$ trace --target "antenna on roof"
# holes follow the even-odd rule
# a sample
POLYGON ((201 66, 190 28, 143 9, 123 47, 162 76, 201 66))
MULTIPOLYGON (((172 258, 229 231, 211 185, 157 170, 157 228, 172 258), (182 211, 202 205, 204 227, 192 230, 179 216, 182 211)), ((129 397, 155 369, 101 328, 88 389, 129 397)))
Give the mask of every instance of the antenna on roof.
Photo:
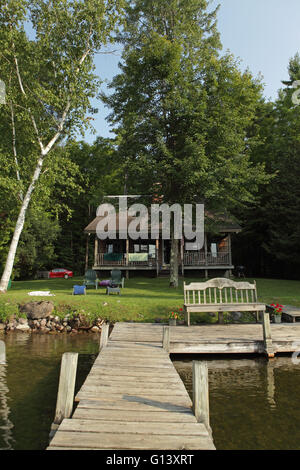
POLYGON ((109 195, 102 198, 107 199, 112 199, 116 198, 119 199, 124 198, 128 198, 137 199, 143 197, 151 197, 151 195, 109 195))

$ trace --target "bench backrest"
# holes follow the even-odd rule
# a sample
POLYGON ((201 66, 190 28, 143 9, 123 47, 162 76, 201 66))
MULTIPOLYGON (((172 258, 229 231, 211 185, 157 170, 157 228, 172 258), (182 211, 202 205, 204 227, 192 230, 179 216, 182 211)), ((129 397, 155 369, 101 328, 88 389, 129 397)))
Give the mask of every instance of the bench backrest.
POLYGON ((257 303, 257 298, 256 283, 251 284, 247 282, 236 282, 226 278, 216 278, 205 282, 191 283, 188 286, 184 281, 184 303, 187 305, 205 305, 214 304, 253 303, 257 303))

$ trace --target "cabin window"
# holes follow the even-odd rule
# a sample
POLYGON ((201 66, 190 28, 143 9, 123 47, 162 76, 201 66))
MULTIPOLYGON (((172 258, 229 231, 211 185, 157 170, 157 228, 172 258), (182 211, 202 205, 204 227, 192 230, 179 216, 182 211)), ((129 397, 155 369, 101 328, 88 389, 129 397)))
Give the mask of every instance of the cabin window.
POLYGON ((155 258, 156 252, 156 245, 154 244, 149 244, 149 258, 155 258))
POLYGON ((149 258, 155 258, 156 250, 156 245, 153 243, 146 244, 144 243, 135 243, 133 246, 134 253, 147 253, 149 254, 149 258))
POLYGON ((211 253, 213 257, 217 257, 217 245, 216 243, 212 243, 211 246, 211 253))

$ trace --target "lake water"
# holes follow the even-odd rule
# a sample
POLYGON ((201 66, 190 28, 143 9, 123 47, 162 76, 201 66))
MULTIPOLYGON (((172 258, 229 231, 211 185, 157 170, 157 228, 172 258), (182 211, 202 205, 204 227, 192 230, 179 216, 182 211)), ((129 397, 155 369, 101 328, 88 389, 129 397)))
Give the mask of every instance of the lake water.
MULTIPOLYGON (((300 449, 300 366, 293 364, 290 357, 279 357, 269 362, 263 358, 223 359, 207 359, 209 372, 210 419, 216 449, 300 449)), ((74 351, 79 353, 76 392, 80 388, 92 365, 98 352, 99 336, 85 334, 76 336, 25 334, 19 333, 0 337, 6 343, 7 357, 7 365, 0 365, 0 449, 19 449, 34 450, 45 449, 48 444, 48 437, 55 410, 61 357, 64 352, 74 351)), ((192 388, 192 365, 191 358, 182 360, 175 359, 174 364, 191 395, 192 388)))
POLYGON ((76 384, 76 391, 80 388, 88 373, 94 361, 99 349, 99 335, 83 334, 71 336, 67 335, 53 335, 27 334, 17 333, 0 337, 6 344, 7 362, 6 366, 0 365, 0 449, 39 450, 45 449, 49 442, 48 438, 55 411, 59 377, 61 357, 64 352, 79 352, 76 384))
MULTIPOLYGON (((278 357, 270 361, 262 357, 254 359, 207 359, 209 378, 210 421, 216 448, 222 450, 300 450, 300 366, 292 363, 291 357, 285 357, 278 357)), ((192 399, 192 361, 173 361, 192 399)))

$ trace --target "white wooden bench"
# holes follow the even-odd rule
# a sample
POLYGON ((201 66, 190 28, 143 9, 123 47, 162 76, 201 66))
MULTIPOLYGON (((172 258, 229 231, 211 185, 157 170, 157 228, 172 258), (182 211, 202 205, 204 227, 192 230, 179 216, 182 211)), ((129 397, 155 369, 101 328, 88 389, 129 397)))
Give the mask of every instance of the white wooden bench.
POLYGON ((218 313, 219 324, 223 322, 223 312, 237 312, 244 311, 256 313, 256 321, 259 321, 259 312, 266 312, 266 305, 258 302, 257 297, 256 283, 251 284, 247 282, 237 282, 224 278, 215 278, 206 282, 192 283, 188 285, 184 282, 184 300, 185 322, 190 327, 190 313, 214 312, 218 313))

